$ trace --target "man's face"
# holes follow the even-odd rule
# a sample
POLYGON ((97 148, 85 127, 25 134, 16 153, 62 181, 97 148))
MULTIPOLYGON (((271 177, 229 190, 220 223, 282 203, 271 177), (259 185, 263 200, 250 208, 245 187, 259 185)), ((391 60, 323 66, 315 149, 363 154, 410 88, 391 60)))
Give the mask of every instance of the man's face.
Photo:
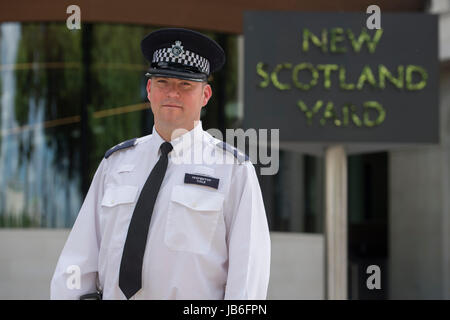
POLYGON ((207 104, 212 94, 211 86, 202 82, 191 81, 174 78, 157 77, 153 77, 148 80, 147 86, 148 98, 151 103, 151 107, 156 123, 163 126, 174 129, 182 128, 190 130, 194 127, 194 122, 200 119, 201 108, 207 104))

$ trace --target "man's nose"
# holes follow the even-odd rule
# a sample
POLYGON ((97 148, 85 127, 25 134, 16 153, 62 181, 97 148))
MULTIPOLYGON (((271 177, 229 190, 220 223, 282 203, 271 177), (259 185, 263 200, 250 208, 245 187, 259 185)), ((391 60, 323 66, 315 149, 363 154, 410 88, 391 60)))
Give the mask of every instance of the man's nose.
POLYGON ((179 96, 179 92, 178 87, 176 83, 170 83, 167 89, 167 95, 170 97, 179 96))

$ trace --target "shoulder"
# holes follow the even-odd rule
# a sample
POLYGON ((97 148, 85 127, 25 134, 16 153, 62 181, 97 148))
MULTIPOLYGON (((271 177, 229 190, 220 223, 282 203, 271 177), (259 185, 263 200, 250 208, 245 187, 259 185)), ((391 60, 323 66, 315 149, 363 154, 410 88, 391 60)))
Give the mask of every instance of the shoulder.
POLYGON ((242 164, 249 161, 249 157, 244 153, 235 147, 223 141, 219 141, 216 145, 216 147, 221 149, 227 152, 232 154, 237 160, 240 163, 238 164, 242 164))
POLYGON ((243 164, 250 161, 249 157, 244 153, 237 148, 231 145, 208 134, 208 141, 211 146, 215 149, 219 151, 228 155, 232 155, 233 156, 236 161, 237 159, 238 164, 243 164))
POLYGON ((150 135, 138 138, 133 138, 122 142, 114 146, 108 150, 106 152, 104 156, 105 159, 107 159, 115 152, 127 149, 134 147, 139 144, 146 142, 151 136, 152 135, 150 135))

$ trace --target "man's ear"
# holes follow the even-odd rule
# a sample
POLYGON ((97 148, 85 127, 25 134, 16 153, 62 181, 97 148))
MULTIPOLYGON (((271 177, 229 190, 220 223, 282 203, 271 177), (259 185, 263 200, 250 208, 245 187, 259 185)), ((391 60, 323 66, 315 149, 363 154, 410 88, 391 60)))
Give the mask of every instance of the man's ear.
POLYGON ((203 100, 202 107, 206 106, 208 102, 212 95, 212 89, 210 85, 208 84, 206 84, 203 89, 203 100))
POLYGON ((149 78, 147 84, 146 88, 147 90, 147 97, 150 102, 150 98, 151 84, 151 78, 149 78))

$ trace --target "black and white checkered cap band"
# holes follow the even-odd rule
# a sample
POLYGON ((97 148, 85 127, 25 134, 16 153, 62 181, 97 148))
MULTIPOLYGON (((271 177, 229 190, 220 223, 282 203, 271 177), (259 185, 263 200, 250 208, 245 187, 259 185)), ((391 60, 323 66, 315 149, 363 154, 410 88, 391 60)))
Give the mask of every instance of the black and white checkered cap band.
POLYGON ((172 48, 162 48, 164 49, 159 49, 154 52, 152 63, 163 62, 173 62, 180 63, 187 66, 191 66, 199 68, 200 71, 204 73, 209 74, 210 66, 209 62, 207 59, 200 56, 188 50, 184 51, 176 57, 171 53, 172 48))

